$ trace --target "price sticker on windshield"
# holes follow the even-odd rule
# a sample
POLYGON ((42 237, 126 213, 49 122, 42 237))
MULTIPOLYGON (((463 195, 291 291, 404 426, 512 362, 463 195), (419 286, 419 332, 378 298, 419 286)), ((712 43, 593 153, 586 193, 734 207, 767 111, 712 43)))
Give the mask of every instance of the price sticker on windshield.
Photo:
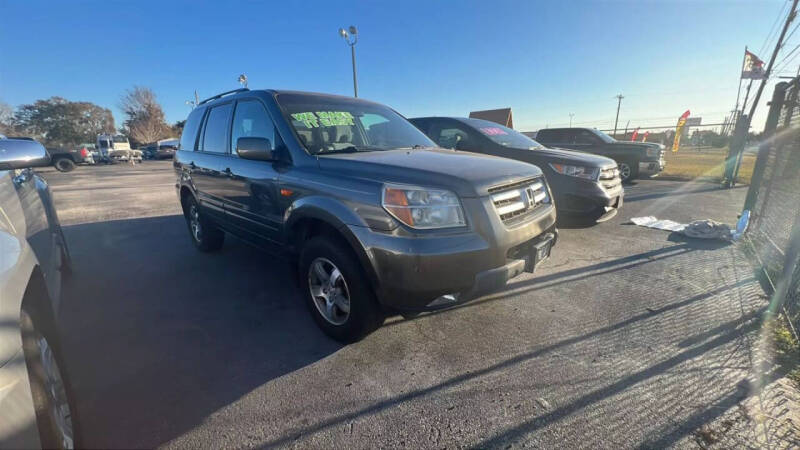
POLYGON ((339 126, 354 126, 354 117, 350 112, 344 111, 317 111, 315 112, 303 112, 291 114, 292 118, 302 123, 307 128, 311 128, 339 126))
POLYGON ((491 136, 503 135, 507 135, 508 133, 502 129, 497 127, 482 127, 484 128, 479 128, 480 131, 486 135, 491 136))

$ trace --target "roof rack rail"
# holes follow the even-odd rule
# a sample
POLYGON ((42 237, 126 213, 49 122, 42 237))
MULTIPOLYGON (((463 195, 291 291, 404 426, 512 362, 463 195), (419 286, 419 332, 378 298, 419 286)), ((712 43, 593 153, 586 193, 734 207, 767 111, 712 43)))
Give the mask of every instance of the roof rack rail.
POLYGON ((240 88, 234 90, 223 92, 214 96, 201 101, 198 105, 201 105, 213 100, 218 99, 226 95, 245 91, 249 91, 249 89, 247 88, 240 88))

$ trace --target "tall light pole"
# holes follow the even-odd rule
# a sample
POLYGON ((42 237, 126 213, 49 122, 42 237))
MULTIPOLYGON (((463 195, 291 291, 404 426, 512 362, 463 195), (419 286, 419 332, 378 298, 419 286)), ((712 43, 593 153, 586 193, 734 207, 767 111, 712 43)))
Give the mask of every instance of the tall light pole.
POLYGON ((358 97, 358 90, 356 70, 356 65, 355 46, 357 42, 357 29, 355 26, 351 25, 348 30, 341 28, 339 30, 339 34, 351 48, 351 52, 352 64, 353 75, 354 97, 358 97))
POLYGON ((569 113, 570 120, 569 125, 570 128, 572 128, 572 124, 574 115, 574 113, 569 113))
POLYGON ((618 104, 614 128, 614 135, 616 135, 617 131, 619 113, 621 104, 621 101, 624 97, 620 94, 619 93, 616 97, 618 100, 618 104))

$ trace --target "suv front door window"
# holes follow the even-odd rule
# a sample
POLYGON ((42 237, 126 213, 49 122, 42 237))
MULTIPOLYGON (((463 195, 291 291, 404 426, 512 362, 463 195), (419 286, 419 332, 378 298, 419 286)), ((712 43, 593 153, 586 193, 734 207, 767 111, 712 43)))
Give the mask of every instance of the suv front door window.
POLYGON ((578 130, 574 135, 574 139, 573 143, 577 145, 591 145, 599 143, 597 137, 592 133, 586 130, 578 130))
POLYGON ((268 139, 274 156, 282 155, 282 141, 269 114, 261 102, 255 99, 237 101, 231 125, 230 155, 223 159, 221 183, 224 187, 223 192, 226 216, 232 224, 251 234, 254 239, 276 241, 282 216, 278 192, 278 173, 274 166, 285 163, 266 161, 240 159, 236 153, 238 139, 244 137, 255 137, 268 139))

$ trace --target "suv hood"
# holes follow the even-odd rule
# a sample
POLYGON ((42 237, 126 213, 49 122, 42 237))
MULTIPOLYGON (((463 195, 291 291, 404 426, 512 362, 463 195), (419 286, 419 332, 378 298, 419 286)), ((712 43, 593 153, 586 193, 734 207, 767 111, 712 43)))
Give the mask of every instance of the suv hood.
POLYGON ((618 141, 611 145, 624 148, 638 149, 657 148, 662 149, 661 144, 645 142, 640 142, 618 141))
POLYGON ((603 156, 577 151, 558 148, 540 148, 532 150, 518 150, 521 159, 526 155, 530 155, 533 163, 538 162, 543 163, 545 162, 570 164, 588 167, 596 167, 603 168, 611 166, 616 166, 616 162, 612 159, 603 156))
POLYGON ((542 175, 542 171, 537 166, 503 158, 445 149, 427 149, 375 151, 370 152, 318 155, 320 169, 333 171, 340 175, 372 180, 379 183, 390 182, 449 189, 462 197, 474 197, 488 195, 488 189, 524 179, 542 175))

